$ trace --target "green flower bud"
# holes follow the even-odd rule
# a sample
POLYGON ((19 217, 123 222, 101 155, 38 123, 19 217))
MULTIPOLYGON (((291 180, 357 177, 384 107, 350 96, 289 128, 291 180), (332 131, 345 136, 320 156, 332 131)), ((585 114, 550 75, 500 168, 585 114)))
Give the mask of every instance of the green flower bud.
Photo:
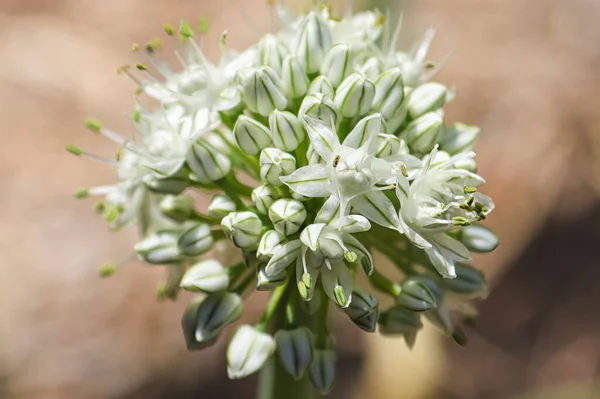
POLYGON ((473 296, 484 296, 487 292, 487 284, 484 275, 478 270, 468 265, 460 263, 455 263, 455 269, 457 277, 453 279, 444 279, 442 283, 445 289, 464 295, 473 296))
POLYGON ((401 127, 405 121, 407 117, 406 102, 403 102, 395 111, 393 115, 388 119, 386 124, 387 126, 387 131, 392 133, 397 131, 401 127))
POLYGON ((376 154, 377 158, 381 158, 393 155, 396 155, 400 153, 401 141, 396 135, 380 133, 378 136, 378 148, 376 154))
POLYGON ((385 72, 378 76, 374 83, 375 87, 375 96, 373 100, 373 108, 382 113, 382 114, 386 120, 393 117, 402 103, 404 98, 404 87, 402 79, 402 75, 399 68, 394 68, 385 72))
POLYGON ((259 41, 259 54, 260 64, 270 67, 279 74, 282 69, 282 65, 284 58, 288 56, 288 50, 282 42, 272 34, 267 34, 259 41))
POLYGON ((278 232, 286 236, 296 233, 304 222, 307 216, 306 210, 303 204, 297 200, 285 199, 279 199, 269 209, 269 217, 278 232))
POLYGON ((369 80, 374 80, 383 72, 384 66, 382 62, 379 58, 374 56, 369 58, 361 65, 355 67, 356 71, 364 74, 369 80))
POLYGON ((353 73, 346 78, 339 86, 336 91, 334 101, 340 114, 345 117, 362 116, 371 110, 372 105, 375 94, 375 85, 363 75, 359 73, 353 73))
POLYGON ((286 176, 292 173, 296 168, 296 160, 292 155, 275 148, 265 148, 261 153, 259 163, 260 161, 260 175, 263 180, 275 186, 279 186, 283 184, 280 179, 280 177, 286 176))
POLYGON ((499 244, 499 238, 489 229, 481 225, 471 225, 462 228, 461 231, 460 240, 470 251, 481 253, 485 253, 493 251, 499 244))
POLYGON ((229 277, 225 268, 217 261, 212 259, 208 259, 199 262, 191 266, 184 275, 180 283, 180 286, 187 291, 212 293, 226 290, 229 284, 229 277))
POLYGON ((323 395, 328 394, 332 389, 335 383, 336 373, 336 363, 337 359, 335 351, 326 349, 327 350, 313 350, 313 360, 309 369, 309 375, 313 384, 319 393, 323 395))
POLYGON ((245 377, 259 370, 276 349, 276 343, 272 336, 257 329, 249 325, 241 325, 234 333, 227 350, 228 369, 227 370, 229 378, 233 379, 237 379, 245 377))
POLYGON ((177 222, 182 222, 188 219, 194 210, 193 200, 186 196, 180 196, 168 195, 163 198, 159 205, 161 212, 173 220, 177 222))
POLYGON ((367 292, 357 288, 354 288, 352 295, 352 299, 348 307, 343 310, 348 316, 358 327, 367 332, 374 332, 376 329, 378 317, 379 316, 378 303, 377 299, 367 292))
POLYGON ((458 161, 454 162, 454 164, 455 168, 467 170, 475 173, 477 170, 477 164, 474 158, 468 158, 466 159, 462 159, 458 161))
POLYGON ((296 52, 305 69, 308 74, 312 74, 318 72, 326 53, 332 47, 332 35, 328 23, 318 14, 314 12, 310 12, 304 19, 298 29, 296 40, 296 52))
POLYGON ((311 82, 308 88, 307 94, 322 94, 329 97, 329 98, 333 98, 335 93, 334 89, 331 83, 327 78, 327 77, 323 75, 319 75, 311 82))
POLYGON ((212 246, 213 240, 210 228, 207 224, 202 223, 194 226, 183 233, 179 239, 178 242, 179 251, 184 255, 194 257, 206 253, 212 246))
POLYGON ((413 347, 415 342, 417 331, 423 327, 421 322, 419 313, 410 311, 400 306, 395 306, 381 314, 379 321, 379 330, 382 335, 402 335, 410 349, 413 347))
POLYGON ((233 241, 234 244, 240 248, 247 249, 255 248, 260 238, 262 230, 262 223, 258 216, 251 212, 246 211, 244 212, 233 212, 223 218, 221 222, 221 226, 226 236, 233 241))
POLYGON ((235 202, 225 195, 216 194, 213 198, 207 210, 208 216, 217 219, 221 219, 230 213, 235 211, 236 207, 235 202))
POLYGON ((153 178, 145 182, 146 186, 153 192, 163 194, 167 194, 178 195, 186 189, 189 185, 190 181, 186 175, 180 174, 175 175, 163 178, 153 178))
POLYGON ((434 111, 441 107, 445 104, 448 91, 444 85, 434 82, 428 82, 416 87, 411 93, 408 99, 408 111, 410 116, 414 119, 429 112, 434 111))
POLYGON ((446 128, 446 132, 440 146, 442 149, 452 155, 455 155, 463 152, 472 151, 476 140, 480 132, 479 128, 475 126, 472 126, 460 123, 456 123, 446 128))
POLYGON ((338 113, 336 105, 333 102, 330 97, 317 93, 308 95, 303 99, 299 113, 299 118, 301 119, 306 115, 320 120, 326 123, 335 124, 338 113))
POLYGON ((400 306, 412 311, 417 312, 427 311, 436 307, 436 300, 431 292, 426 285, 417 280, 408 278, 402 285, 400 295, 396 298, 396 303, 400 306))
POLYGON ((292 376, 295 380, 300 380, 304 375, 313 360, 312 337, 311 331, 305 327, 301 327, 291 330, 281 330, 277 331, 274 337, 277 344, 277 353, 281 363, 288 374, 292 376))
POLYGON ((259 122, 251 118, 241 114, 237 120, 233 130, 234 136, 237 143, 244 152, 250 155, 258 155, 262 149, 269 147, 272 143, 271 131, 265 126, 259 122))
POLYGON ((269 117, 269 125, 272 136, 273 143, 275 147, 281 150, 289 152, 293 151, 298 147, 299 143, 303 141, 305 137, 305 132, 298 118, 293 114, 287 111, 274 110, 269 117))
POLYGON ((265 268, 267 263, 262 263, 257 269, 257 290, 262 291, 269 291, 274 289, 286 283, 288 278, 287 273, 283 271, 274 275, 267 275, 265 272, 265 268))
POLYGON ((252 190, 251 198, 258 211, 262 214, 267 214, 270 207, 280 196, 277 190, 273 186, 269 185, 262 185, 252 190))
POLYGON ((405 133, 405 138, 407 143, 413 151, 420 153, 426 153, 430 152, 443 136, 444 130, 444 125, 443 118, 435 112, 431 112, 421 116, 410 123, 407 127, 405 133))
POLYGON ((135 251, 147 262, 151 264, 166 264, 178 262, 182 260, 183 256, 180 252, 177 243, 179 236, 178 232, 168 231, 161 231, 148 236, 134 246, 135 251))
POLYGON ((284 87, 282 82, 275 71, 270 66, 263 66, 243 76, 242 80, 243 94, 243 99, 247 107, 250 111, 255 112, 263 116, 268 116, 273 109, 285 109, 287 106, 287 99, 284 93, 284 87))
POLYGON ((284 89, 287 96, 294 99, 304 96, 308 89, 309 81, 303 66, 296 55, 289 55, 283 61, 281 77, 284 89))
POLYGON ((229 157, 215 149, 211 144, 204 140, 200 140, 190 147, 186 155, 187 164, 201 183, 210 183, 225 177, 231 169, 231 161, 229 157))
POLYGON ((325 56, 320 68, 320 73, 328 78, 333 87, 337 87, 346 77, 351 69, 350 60, 350 46, 347 44, 337 44, 330 49, 325 56))
POLYGON ((228 325, 235 321, 241 316, 243 306, 241 297, 237 294, 226 292, 220 292, 211 294, 204 298, 198 298, 191 302, 183 315, 182 322, 182 326, 188 349, 193 350, 201 349, 214 343, 219 333, 228 325))

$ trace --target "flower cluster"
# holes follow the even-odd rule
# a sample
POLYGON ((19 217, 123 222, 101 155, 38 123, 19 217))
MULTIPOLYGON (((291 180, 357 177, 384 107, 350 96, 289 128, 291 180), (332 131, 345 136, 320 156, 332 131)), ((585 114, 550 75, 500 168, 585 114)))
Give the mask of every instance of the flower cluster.
MULTIPOLYGON (((213 343, 224 328, 242 315, 242 296, 251 287, 273 293, 262 318, 256 325, 243 325, 235 331, 227 352, 229 377, 240 378, 259 370, 274 352, 285 370, 297 380, 307 374, 320 392, 329 392, 335 379, 335 343, 326 323, 330 303, 364 331, 402 336, 411 347, 425 317, 462 344, 465 337, 451 313, 474 316, 470 301, 486 294, 486 283, 481 273, 467 264, 473 252, 490 252, 498 243, 493 233, 480 224, 494 208, 492 200, 478 191, 484 181, 476 172, 473 148, 480 129, 460 123, 448 124, 443 107, 454 98, 454 92, 442 84, 430 81, 439 67, 425 58, 434 33, 430 29, 410 53, 396 50, 398 32, 380 12, 348 12, 344 18, 334 17, 325 6, 298 17, 280 8, 285 27, 239 53, 228 48, 226 32, 219 37, 220 60, 213 64, 200 48, 208 33, 205 20, 195 30, 185 21, 178 28, 165 24, 178 65, 169 64, 158 39, 132 47, 144 61, 119 70, 136 83, 138 100, 130 120, 136 133, 129 139, 114 132, 95 119, 85 120, 88 129, 117 143, 117 158, 106 159, 69 146, 69 152, 105 162, 117 170, 116 184, 79 190, 77 197, 101 196, 97 209, 114 228, 135 224, 143 237, 134 247, 138 256, 151 265, 166 265, 170 273, 159 294, 173 299, 179 289, 201 293, 184 314, 182 324, 188 349, 200 349, 213 343), (222 240, 239 247, 242 261, 230 267, 202 256, 222 240), (404 275, 403 281, 392 281, 375 268, 372 252, 384 254, 404 275), (380 312, 375 294, 357 286, 356 275, 364 273, 375 291, 393 298, 394 305, 380 312), (207 209, 198 210, 189 194, 196 189, 216 193, 207 209)), ((105 276, 117 270, 114 264, 102 269, 105 276)))

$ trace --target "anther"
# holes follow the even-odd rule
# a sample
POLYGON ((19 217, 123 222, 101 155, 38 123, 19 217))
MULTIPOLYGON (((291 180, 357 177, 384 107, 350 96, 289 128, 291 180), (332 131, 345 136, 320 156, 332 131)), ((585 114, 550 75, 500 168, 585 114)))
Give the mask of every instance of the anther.
POLYGON ((464 186, 464 194, 472 194, 476 192, 477 192, 477 188, 475 187, 470 186, 466 186, 465 188, 464 186))
POLYGON ((333 163, 333 167, 335 168, 339 164, 341 157, 340 155, 337 155, 334 160, 333 163))

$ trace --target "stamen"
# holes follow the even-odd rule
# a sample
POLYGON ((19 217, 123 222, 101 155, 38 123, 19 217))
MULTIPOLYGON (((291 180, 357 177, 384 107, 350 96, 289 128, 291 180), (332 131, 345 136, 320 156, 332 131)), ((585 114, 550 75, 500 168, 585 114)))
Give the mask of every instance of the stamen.
POLYGON ((472 194, 478 191, 476 187, 469 186, 465 186, 464 189, 464 194, 472 194))
POLYGON ((453 225, 458 226, 468 226, 470 225, 470 221, 467 219, 463 217, 459 216, 455 216, 454 218, 453 216, 453 225))
POLYGON ((117 74, 122 75, 120 74, 124 74, 127 75, 139 88, 142 84, 130 71, 130 67, 129 65, 125 65, 117 69, 117 74))
POLYGON ((72 145, 68 145, 64 148, 72 154, 78 156, 82 156, 110 165, 116 165, 116 161, 115 160, 103 157, 93 154, 87 152, 80 149, 79 148, 72 145))
POLYGON ((389 47, 388 50, 388 57, 391 57, 393 53, 396 49, 398 39, 399 39, 401 28, 403 24, 403 13, 401 13, 398 19, 398 22, 393 34, 391 38, 391 42, 389 47))

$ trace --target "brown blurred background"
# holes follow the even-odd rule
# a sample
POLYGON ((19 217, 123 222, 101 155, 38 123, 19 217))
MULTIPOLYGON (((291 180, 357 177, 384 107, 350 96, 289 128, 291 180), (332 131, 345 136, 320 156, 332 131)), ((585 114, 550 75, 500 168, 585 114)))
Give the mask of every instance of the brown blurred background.
MULTIPOLYGON (((430 58, 436 61, 455 49, 458 53, 437 79, 458 89, 459 97, 449 108, 448 118, 482 126, 483 133, 477 149, 481 173, 488 181, 486 188, 498 205, 488 224, 501 236, 501 245, 495 253, 477 258, 477 264, 490 278, 494 291, 480 307, 482 315, 476 328, 469 331, 470 345, 460 349, 431 329, 424 330, 411 354, 401 341, 365 336, 339 318, 338 327, 352 332, 337 340, 341 350, 338 383, 330 397, 511 399, 524 398, 600 398, 600 298, 597 244, 600 238, 600 133, 598 129, 600 118, 600 0, 415 0, 392 3, 376 0, 379 9, 402 7, 405 13, 405 46, 430 24, 439 29, 430 58)), ((165 271, 133 263, 108 281, 97 278, 98 265, 130 257, 135 232, 109 233, 103 221, 92 214, 92 201, 75 201, 69 196, 76 187, 113 181, 112 172, 97 164, 76 159, 62 150, 69 142, 108 156, 113 148, 85 131, 80 120, 92 114, 116 129, 127 127, 124 114, 131 109, 132 86, 114 73, 117 67, 132 60, 128 44, 161 35, 161 22, 208 16, 214 40, 227 27, 231 46, 244 47, 267 29, 267 9, 263 0, 84 0, 0 0, 0 132, 4 144, 0 148, 0 269, 3 284, 0 293, 0 398, 132 398, 253 397, 255 378, 232 382, 226 379, 223 342, 206 352, 187 354, 179 327, 180 315, 189 298, 183 295, 178 302, 156 303, 153 290, 165 271)), ((252 297, 246 317, 253 318, 264 297, 252 297)), ((214 55, 214 43, 207 43, 206 49, 214 55)))

